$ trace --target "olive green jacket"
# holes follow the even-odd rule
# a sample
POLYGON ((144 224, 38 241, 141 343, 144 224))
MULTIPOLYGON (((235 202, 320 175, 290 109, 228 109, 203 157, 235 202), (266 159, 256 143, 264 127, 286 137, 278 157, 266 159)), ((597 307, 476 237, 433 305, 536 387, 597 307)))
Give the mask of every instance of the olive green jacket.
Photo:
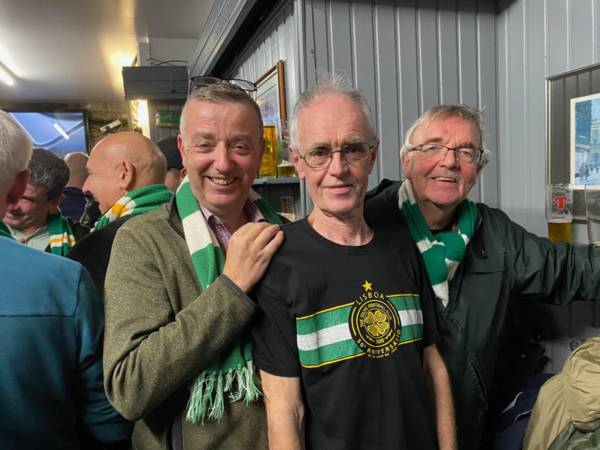
POLYGON ((169 203, 154 211, 131 219, 120 228, 113 245, 105 286, 105 304, 106 323, 104 347, 105 388, 110 402, 127 419, 136 421, 133 433, 133 447, 138 450, 171 449, 172 433, 181 433, 184 450, 213 449, 233 450, 266 448, 266 422, 263 403, 259 401, 246 406, 243 402, 227 403, 224 418, 218 423, 210 421, 195 426, 184 418, 189 393, 188 384, 222 352, 236 336, 244 331, 255 310, 253 302, 224 276, 220 276, 206 291, 201 291, 183 235, 182 223, 169 203))
MULTIPOLYGON (((440 330, 440 338, 437 345, 449 372, 454 400, 459 444, 461 450, 478 449, 482 436, 486 414, 493 391, 496 386, 494 378, 501 338, 507 319, 510 298, 533 299, 556 304, 564 304, 576 298, 589 300, 600 297, 600 252, 591 246, 572 246, 564 243, 556 244, 532 234, 513 222, 502 211, 477 203, 478 221, 474 235, 469 243, 462 261, 449 285, 450 295, 448 306, 435 302, 440 330)), ((384 180, 380 186, 367 195, 365 214, 370 225, 376 229, 379 221, 393 221, 404 227, 404 220, 399 210, 397 193, 400 183, 384 180)))

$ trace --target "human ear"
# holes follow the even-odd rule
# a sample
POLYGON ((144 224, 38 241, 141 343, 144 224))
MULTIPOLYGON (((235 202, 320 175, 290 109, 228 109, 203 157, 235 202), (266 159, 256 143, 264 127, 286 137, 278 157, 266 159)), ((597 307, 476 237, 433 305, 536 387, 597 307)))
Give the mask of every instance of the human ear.
POLYGON ((258 162, 258 167, 256 168, 256 172, 258 173, 262 159, 263 156, 265 151, 265 144, 264 137, 261 136, 258 142, 258 151, 259 155, 258 162))
POLYGON ((369 158, 369 174, 371 173, 375 163, 377 156, 379 143, 379 139, 375 139, 373 146, 372 145, 373 149, 370 151, 369 158))
POLYGON ((409 160, 409 156, 408 152, 405 152, 400 154, 402 167, 402 171, 404 178, 407 178, 407 175, 409 171, 409 165, 410 167, 409 160))
POLYGON ((49 212, 54 213, 58 213, 59 211, 59 204, 63 201, 65 197, 63 193, 57 197, 53 199, 48 202, 49 208, 49 212))
POLYGON ((187 163, 187 153, 185 147, 184 140, 183 142, 183 137, 180 132, 177 137, 177 144, 180 154, 182 160, 182 164, 185 168, 187 166, 186 161, 187 163))
POLYGON ((299 177, 299 178, 303 179, 305 176, 303 166, 300 162, 301 158, 300 159, 298 150, 294 149, 293 147, 289 146, 288 148, 288 152, 293 163, 296 171, 299 177))
POLYGON ((118 171, 120 171, 119 176, 119 184, 121 188, 125 191, 130 191, 135 184, 136 170, 135 166, 128 160, 123 160, 119 165, 118 171))

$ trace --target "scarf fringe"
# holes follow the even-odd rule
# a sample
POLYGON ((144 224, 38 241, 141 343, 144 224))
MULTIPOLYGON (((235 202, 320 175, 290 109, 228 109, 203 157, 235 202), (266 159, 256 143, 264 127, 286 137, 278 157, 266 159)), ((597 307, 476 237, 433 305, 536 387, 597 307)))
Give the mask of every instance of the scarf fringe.
MULTIPOLYGON (((205 419, 220 421, 225 413, 225 401, 244 401, 246 405, 262 396, 254 378, 255 369, 252 360, 252 349, 251 342, 239 337, 220 356, 214 363, 199 374, 191 384, 191 391, 185 418, 192 423, 204 423, 205 419)), ((175 201, 178 214, 182 221, 185 239, 196 275, 203 291, 219 276, 223 269, 225 258, 217 240, 202 213, 187 176, 180 185, 175 196, 175 201)), ((281 219, 263 199, 250 189, 249 196, 268 222, 282 224, 281 219)))
POLYGON ((254 366, 250 360, 245 366, 238 367, 225 373, 209 373, 203 372, 195 381, 191 389, 191 394, 188 401, 186 419, 195 424, 199 423, 203 424, 206 418, 219 422, 224 415, 225 405, 224 393, 228 392, 228 398, 231 402, 242 401, 247 405, 261 397, 261 392, 254 382, 254 366))

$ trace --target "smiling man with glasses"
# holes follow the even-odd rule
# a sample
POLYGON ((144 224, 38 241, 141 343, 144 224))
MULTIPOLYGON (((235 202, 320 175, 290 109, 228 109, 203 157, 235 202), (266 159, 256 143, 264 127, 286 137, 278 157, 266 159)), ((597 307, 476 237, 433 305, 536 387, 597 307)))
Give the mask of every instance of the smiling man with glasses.
POLYGON ((333 77, 303 94, 296 105, 290 123, 290 153, 299 176, 304 179, 314 207, 308 218, 283 226, 286 238, 254 294, 261 311, 252 333, 255 346, 254 359, 261 373, 267 416, 270 449, 292 450, 306 448, 336 450, 375 448, 388 449, 453 449, 455 441, 451 395, 447 372, 435 345, 438 334, 432 303, 433 297, 416 249, 406 231, 398 233, 395 227, 368 226, 362 213, 369 175, 375 163, 379 144, 366 101, 358 92, 341 79, 333 77))
POLYGON ((436 295, 435 306, 442 331, 438 346, 449 371, 455 405, 458 442, 460 450, 480 449, 486 416, 490 415, 489 423, 496 426, 499 421, 493 419, 494 408, 501 412, 514 396, 501 403, 499 385, 508 386, 516 381, 514 371, 525 367, 521 361, 529 354, 538 356, 527 361, 527 367, 535 367, 541 360, 534 342, 526 340, 528 346, 501 346, 502 338, 506 336, 509 311, 518 305, 510 300, 522 297, 564 304, 576 298, 590 300, 600 297, 600 252, 591 246, 574 246, 564 243, 555 244, 546 239, 537 237, 510 220, 502 211, 468 200, 468 195, 489 158, 480 121, 480 111, 461 105, 439 105, 428 110, 409 128, 400 154, 405 181, 392 183, 386 180, 375 190, 367 195, 366 214, 368 223, 386 223, 407 226, 423 257, 429 280, 436 295))

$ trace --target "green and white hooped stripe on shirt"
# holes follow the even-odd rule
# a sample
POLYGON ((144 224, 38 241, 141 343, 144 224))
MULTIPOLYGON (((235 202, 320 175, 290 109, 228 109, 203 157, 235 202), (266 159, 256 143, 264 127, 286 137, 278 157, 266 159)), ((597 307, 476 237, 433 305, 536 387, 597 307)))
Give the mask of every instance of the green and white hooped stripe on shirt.
MULTIPOLYGON (((297 344, 301 366, 305 368, 315 368, 364 355, 364 351, 356 342, 352 335, 350 328, 350 315, 354 302, 350 302, 309 315, 296 318, 297 344)), ((406 344, 422 339, 423 331, 423 319, 419 295, 413 294, 388 295, 387 298, 395 308, 400 319, 401 326, 400 345, 406 344)))

